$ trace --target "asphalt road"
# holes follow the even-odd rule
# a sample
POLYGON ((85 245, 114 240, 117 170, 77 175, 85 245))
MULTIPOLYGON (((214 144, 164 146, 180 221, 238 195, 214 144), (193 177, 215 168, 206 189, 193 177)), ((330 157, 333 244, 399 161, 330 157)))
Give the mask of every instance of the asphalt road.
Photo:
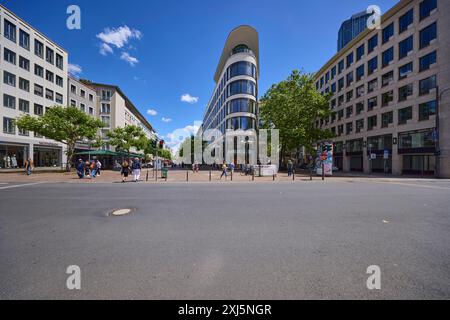
POLYGON ((121 184, 53 184, 0 186, 0 299, 450 299, 450 182, 424 183, 318 182, 267 184, 169 184, 165 185, 121 184), (70 291, 66 287, 66 267, 77 264, 81 269, 81 290, 70 291), (373 264, 381 268, 381 290, 368 290, 366 269, 373 264), (135 208, 133 214, 121 217, 110 217, 107 212, 119 208, 135 208))

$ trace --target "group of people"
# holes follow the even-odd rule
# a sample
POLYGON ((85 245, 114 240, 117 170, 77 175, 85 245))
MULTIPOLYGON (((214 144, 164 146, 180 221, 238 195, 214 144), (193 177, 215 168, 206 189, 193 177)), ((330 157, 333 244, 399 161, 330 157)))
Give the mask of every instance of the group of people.
POLYGON ((134 160, 130 160, 129 162, 125 160, 122 164, 121 167, 122 183, 126 182, 130 173, 134 174, 133 175, 133 181, 135 182, 139 182, 140 176, 141 176, 142 164, 139 158, 135 158, 134 160))
POLYGON ((97 159, 95 159, 91 161, 87 161, 85 162, 81 159, 79 159, 76 168, 78 177, 81 179, 88 177, 92 179, 95 179, 96 177, 101 175, 101 173, 102 163, 97 159))
POLYGON ((235 165, 232 161, 230 164, 228 164, 224 161, 222 165, 222 173, 220 178, 221 180, 224 176, 227 180, 227 176, 229 170, 232 175, 233 175, 235 170, 235 165))

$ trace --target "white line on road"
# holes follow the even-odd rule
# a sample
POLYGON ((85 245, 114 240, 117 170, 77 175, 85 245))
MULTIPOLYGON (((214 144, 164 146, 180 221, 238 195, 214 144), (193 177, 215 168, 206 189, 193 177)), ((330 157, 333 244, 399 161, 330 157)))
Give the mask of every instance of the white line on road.
POLYGON ((16 185, 8 186, 4 187, 0 187, 0 190, 2 190, 16 188, 30 186, 38 185, 46 183, 47 182, 38 182, 36 183, 32 183, 16 185))

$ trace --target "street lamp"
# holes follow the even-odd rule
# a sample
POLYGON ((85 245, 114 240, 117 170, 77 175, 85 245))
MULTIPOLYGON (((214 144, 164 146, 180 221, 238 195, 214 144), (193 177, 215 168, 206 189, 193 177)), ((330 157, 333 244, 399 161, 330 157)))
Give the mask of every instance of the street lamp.
POLYGON ((450 90, 450 88, 443 89, 440 93, 438 85, 436 88, 436 135, 435 139, 436 147, 436 164, 435 177, 438 178, 440 177, 440 159, 441 155, 440 144, 440 115, 439 110, 440 112, 440 103, 442 99, 443 94, 450 90))

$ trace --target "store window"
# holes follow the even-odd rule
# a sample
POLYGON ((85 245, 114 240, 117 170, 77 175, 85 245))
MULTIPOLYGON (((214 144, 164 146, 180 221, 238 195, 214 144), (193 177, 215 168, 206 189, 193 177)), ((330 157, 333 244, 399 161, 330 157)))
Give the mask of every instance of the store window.
POLYGON ((23 168, 28 154, 28 147, 26 146, 14 145, 0 144, 0 169, 12 169, 23 168))
POLYGON ((35 167, 49 167, 47 168, 54 167, 60 167, 61 165, 61 157, 62 153, 61 149, 58 148, 42 147, 34 145, 34 158, 33 162, 35 167))

